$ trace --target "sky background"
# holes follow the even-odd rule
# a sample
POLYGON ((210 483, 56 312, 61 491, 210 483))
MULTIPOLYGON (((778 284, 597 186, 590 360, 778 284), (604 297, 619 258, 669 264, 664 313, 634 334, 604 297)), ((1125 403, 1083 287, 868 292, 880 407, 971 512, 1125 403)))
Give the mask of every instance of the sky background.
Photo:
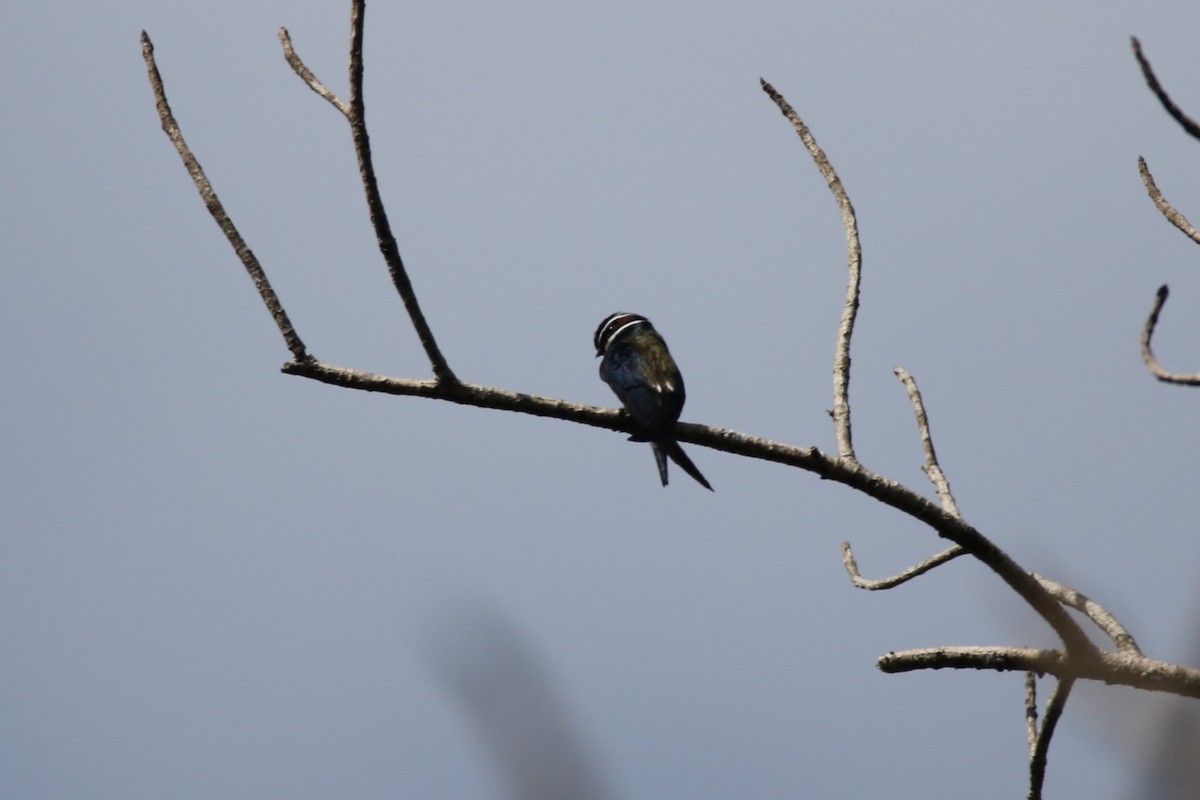
MULTIPOLYGON (((315 356, 334 364, 415 379, 431 373, 373 242, 345 121, 289 71, 275 35, 285 25, 310 68, 344 95, 348 2, 10 3, 0 14, 4 112, 0 158, 0 347, 6 369, 0 418, 0 797, 15 798, 501 797, 534 781, 515 764, 574 764, 604 798, 1023 797, 1028 776, 1021 674, 880 674, 874 660, 892 649, 957 644, 1053 645, 1046 628, 986 569, 962 559, 891 593, 855 591, 841 568, 839 543, 852 540, 865 575, 889 575, 942 548, 929 530, 862 496, 798 470, 690 447, 715 495, 679 475, 661 489, 649 449, 612 432, 513 414, 343 390, 279 373, 288 353, 241 266, 201 203, 156 117, 137 36, 147 29, 182 130, 315 356)), ((1141 366, 1137 337, 1158 285, 1172 286, 1155 348, 1168 369, 1200 371, 1200 282, 1194 246, 1159 216, 1141 186, 1135 159, 1144 154, 1169 201, 1200 218, 1199 150, 1147 92, 1127 44, 1137 34, 1174 98, 1200 116, 1196 17, 1192 3, 518 2, 375 2, 366 13, 367 112, 382 191, 415 287, 449 361, 461 379, 580 402, 616 405, 597 375, 590 339, 599 320, 617 309, 647 314, 665 336, 688 381, 686 419, 832 451, 830 363, 845 284, 844 234, 831 196, 796 136, 757 84, 765 76, 792 102, 834 162, 859 213, 865 272, 852 384, 856 448, 868 467, 928 492, 912 410, 891 369, 901 364, 921 382, 939 452, 965 517, 1027 567, 1088 593, 1122 619, 1151 657, 1198 664, 1195 509, 1200 392, 1156 383, 1141 366)), ((1078 687, 1053 744, 1047 789, 1051 797, 1132 798, 1171 701, 1130 690, 1089 685, 1078 687)))

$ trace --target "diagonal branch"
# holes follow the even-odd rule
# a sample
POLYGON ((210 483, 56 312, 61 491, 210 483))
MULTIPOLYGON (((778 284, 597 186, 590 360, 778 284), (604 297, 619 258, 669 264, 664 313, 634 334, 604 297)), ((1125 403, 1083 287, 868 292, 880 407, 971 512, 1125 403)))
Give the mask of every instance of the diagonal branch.
POLYGON ((284 51, 285 59, 295 72, 319 95, 328 101, 346 117, 350 120, 351 112, 350 105, 340 98, 325 86, 303 62, 295 51, 288 32, 286 28, 281 28, 278 34, 284 51))
POLYGON ((837 337, 833 374, 834 382, 834 404, 832 413, 839 456, 849 462, 857 462, 853 446, 849 397, 850 368, 851 364, 850 345, 859 305, 861 274, 861 247, 854 208, 834 168, 804 122, 781 94, 768 82, 760 78, 761 87, 772 99, 786 118, 790 121, 811 155, 834 196, 845 228, 848 253, 848 276, 847 291, 837 337))
POLYGON ((287 348, 297 360, 304 361, 309 358, 304 345, 281 304, 258 260, 227 213, 197 160, 186 143, 167 100, 163 83, 155 61, 153 45, 147 33, 142 30, 141 37, 142 50, 162 127, 179 154, 205 205, 242 262, 285 341, 287 348))
POLYGON ((1196 243, 1200 245, 1200 233, 1189 222, 1186 217, 1169 203, 1158 188, 1144 158, 1139 156, 1138 161, 1139 171, 1149 195, 1156 206, 1166 219, 1196 243))
POLYGON ((286 29, 281 30, 280 37, 288 63, 307 84, 341 111, 350 123, 353 141, 372 225, 376 233, 377 242, 395 287, 402 300, 432 367, 436 379, 451 386, 456 385, 458 380, 441 351, 421 308, 403 262, 384 207, 374 169, 365 117, 365 106, 363 96, 363 40, 365 8, 365 0, 353 0, 351 12, 351 33, 349 78, 350 98, 348 105, 321 84, 293 50, 286 29))
POLYGON ((1119 651, 1143 655, 1134 638, 1128 631, 1111 613, 1087 596, 1076 590, 1045 578, 1035 573, 1034 577, 1059 602, 1084 614, 1111 639, 1119 651))
POLYGON ((1144 77, 1149 87, 1169 114, 1173 118, 1193 137, 1200 138, 1200 125, 1181 110, 1169 96, 1159 82, 1150 64, 1143 54, 1139 40, 1135 37, 1131 37, 1131 45, 1144 77))

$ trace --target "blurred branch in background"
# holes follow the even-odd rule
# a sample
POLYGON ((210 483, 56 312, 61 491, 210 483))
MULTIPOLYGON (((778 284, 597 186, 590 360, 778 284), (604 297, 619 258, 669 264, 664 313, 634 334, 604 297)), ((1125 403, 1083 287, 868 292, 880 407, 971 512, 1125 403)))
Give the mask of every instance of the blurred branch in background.
POLYGON ((533 648, 507 619, 482 604, 443 614, 428 634, 431 667, 466 711, 514 800, 603 800, 606 796, 599 774, 579 736, 577 727, 533 648))

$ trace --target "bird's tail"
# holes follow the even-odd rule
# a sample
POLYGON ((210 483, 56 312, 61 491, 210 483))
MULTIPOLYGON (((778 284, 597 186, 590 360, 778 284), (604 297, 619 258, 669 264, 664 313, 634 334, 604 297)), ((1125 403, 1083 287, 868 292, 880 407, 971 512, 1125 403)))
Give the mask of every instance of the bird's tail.
POLYGON ((708 490, 714 491, 709 483, 676 441, 672 440, 651 442, 663 487, 668 484, 667 469, 667 460, 668 456, 689 475, 708 490))

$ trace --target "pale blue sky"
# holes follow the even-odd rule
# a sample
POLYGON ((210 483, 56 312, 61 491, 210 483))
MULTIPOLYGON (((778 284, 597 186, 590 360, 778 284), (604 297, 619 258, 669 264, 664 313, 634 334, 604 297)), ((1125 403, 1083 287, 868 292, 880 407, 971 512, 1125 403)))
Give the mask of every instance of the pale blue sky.
MULTIPOLYGON (((543 674, 603 789, 612 798, 1021 797, 1027 780, 1021 675, 939 673, 885 677, 873 665, 888 650, 942 644, 1051 644, 1048 633, 985 569, 962 560, 890 594, 853 591, 840 566, 839 543, 849 537, 868 576, 892 573, 942 547, 927 530, 862 497, 803 472, 691 447, 715 495, 679 476, 662 490, 648 449, 611 432, 440 403, 343 391, 279 373, 288 355, 244 272, 201 204, 156 118, 137 37, 149 30, 182 129, 315 355, 332 363, 411 378, 430 371, 373 245, 345 122, 286 68, 275 33, 287 25, 302 57, 335 91, 344 92, 348 3, 143 2, 12 4, 0 16, 0 67, 6 77, 0 200, 0 333, 6 365, 0 437, 0 797, 21 798, 504 797, 485 735, 462 702, 492 659, 543 674)), ((852 387, 859 457, 878 471, 924 488, 919 441, 894 365, 921 381, 940 454, 965 516, 1028 567, 1087 592, 1123 619, 1150 656, 1195 663, 1198 542, 1191 502, 1200 465, 1199 392, 1156 384, 1138 359, 1138 332, 1159 283, 1173 287, 1156 348, 1168 367, 1200 371, 1200 281, 1194 245, 1168 226, 1144 195, 1135 161, 1144 154, 1168 198, 1197 218, 1200 152, 1147 93, 1127 45, 1135 33, 1179 102, 1200 115, 1195 9, 1188 3, 687 3, 374 3, 367 13, 367 105, 381 186, 414 283, 449 360, 462 379, 602 405, 616 402, 597 377, 590 336, 610 311, 643 312, 663 331, 688 381, 686 420, 832 449, 830 369, 845 280, 843 232, 830 195, 789 126, 757 86, 762 75, 789 98, 831 156, 858 210, 866 260, 852 387)), ((1052 749, 1048 791, 1055 797, 1125 798, 1162 702, 1137 692, 1081 686, 1052 749)))

